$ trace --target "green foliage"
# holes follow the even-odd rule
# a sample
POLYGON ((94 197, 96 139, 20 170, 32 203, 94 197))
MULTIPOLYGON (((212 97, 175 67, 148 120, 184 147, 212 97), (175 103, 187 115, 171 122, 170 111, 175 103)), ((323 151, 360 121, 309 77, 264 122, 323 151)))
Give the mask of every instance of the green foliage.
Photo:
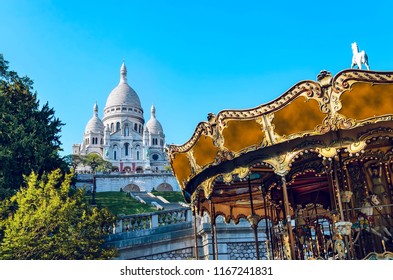
MULTIPOLYGON (((138 214, 150 212, 155 212, 156 210, 155 208, 149 205, 141 203, 129 195, 129 193, 123 192, 97 192, 95 195, 95 199, 98 207, 100 208, 104 207, 108 209, 108 210, 115 215, 125 214, 126 215, 138 214)), ((89 195, 88 198, 91 198, 91 195, 89 195)))
POLYGON ((27 77, 19 77, 16 72, 8 70, 8 62, 4 60, 3 55, 0 53, 0 163, 0 200, 10 196, 13 193, 22 185, 23 179, 23 175, 29 174, 33 171, 40 176, 45 172, 51 171, 59 167, 65 170, 66 166, 64 162, 60 157, 58 153, 61 149, 60 134, 62 124, 59 119, 55 118, 53 109, 49 107, 47 103, 40 108, 39 102, 36 95, 33 91, 33 82, 27 77))
POLYGON ((27 187, 20 189, 17 193, 1 204, 0 209, 0 259, 109 259, 115 257, 115 251, 111 249, 104 249, 102 245, 106 234, 105 230, 115 222, 115 217, 106 209, 93 208, 85 201, 82 189, 70 190, 70 184, 73 174, 68 174, 63 177, 59 169, 39 179, 35 172, 26 178, 27 187))
POLYGON ((93 153, 92 153, 85 156, 75 156, 73 160, 73 162, 77 163, 81 163, 86 166, 90 166, 93 172, 107 172, 111 170, 112 168, 112 164, 108 161, 104 160, 100 155, 93 153))
POLYGON ((172 169, 170 165, 166 165, 165 167, 164 165, 164 171, 168 173, 173 171, 172 170, 172 169))

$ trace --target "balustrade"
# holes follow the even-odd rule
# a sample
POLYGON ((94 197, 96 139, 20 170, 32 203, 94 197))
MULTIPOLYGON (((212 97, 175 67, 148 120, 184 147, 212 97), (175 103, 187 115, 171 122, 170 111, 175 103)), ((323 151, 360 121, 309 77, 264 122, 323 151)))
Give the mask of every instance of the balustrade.
POLYGON ((179 208, 181 209, 168 210, 160 211, 151 213, 123 216, 117 221, 117 225, 115 231, 109 231, 115 233, 124 232, 135 231, 155 228, 170 225, 182 223, 191 221, 192 217, 190 208, 179 208))

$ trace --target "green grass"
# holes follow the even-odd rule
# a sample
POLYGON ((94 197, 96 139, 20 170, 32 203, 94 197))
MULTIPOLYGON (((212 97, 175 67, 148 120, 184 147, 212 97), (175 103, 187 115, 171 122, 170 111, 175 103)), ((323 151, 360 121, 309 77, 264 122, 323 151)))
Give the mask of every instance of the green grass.
POLYGON ((185 202, 184 198, 181 192, 161 192, 153 191, 152 194, 154 194, 156 196, 161 196, 167 200, 168 201, 173 203, 180 202, 185 202))
MULTIPOLYGON (((99 208, 107 208, 115 215, 125 214, 126 215, 138 214, 157 211, 156 208, 139 202, 135 199, 129 196, 123 192, 100 192, 96 194, 96 203, 99 208)), ((90 193, 85 196, 89 203, 91 203, 92 197, 90 193)))

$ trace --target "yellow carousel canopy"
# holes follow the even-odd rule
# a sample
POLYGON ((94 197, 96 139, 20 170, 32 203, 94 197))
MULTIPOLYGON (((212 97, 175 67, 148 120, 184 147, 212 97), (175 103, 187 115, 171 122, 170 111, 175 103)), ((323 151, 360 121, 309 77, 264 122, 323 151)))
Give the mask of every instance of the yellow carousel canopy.
MULTIPOLYGON (((318 76, 316 81, 301 81, 273 101, 248 110, 224 110, 215 115, 209 113, 207 122, 200 122, 190 140, 181 146, 171 145, 168 149, 168 155, 172 168, 185 197, 188 202, 195 202, 195 197, 202 189, 204 197, 209 198, 214 192, 212 184, 219 185, 236 179, 240 181, 256 168, 264 168, 278 175, 287 174, 291 164, 298 151, 309 145, 319 154, 325 157, 333 157, 336 153, 336 149, 344 147, 350 152, 359 152, 365 145, 365 139, 359 138, 359 131, 385 122, 387 127, 392 127, 393 107, 393 72, 381 72, 357 70, 343 70, 334 77, 327 71, 322 71, 318 76), (265 165, 255 166, 263 161, 265 165)), ((241 198, 241 188, 236 195, 241 198)), ((237 204, 241 204, 241 200, 237 199, 237 204)), ((226 189, 224 193, 231 194, 226 189)))

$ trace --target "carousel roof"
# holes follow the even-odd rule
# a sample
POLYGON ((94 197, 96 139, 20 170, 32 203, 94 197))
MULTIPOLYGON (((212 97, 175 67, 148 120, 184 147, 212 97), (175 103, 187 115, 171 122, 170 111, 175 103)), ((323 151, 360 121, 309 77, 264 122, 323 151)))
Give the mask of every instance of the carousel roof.
MULTIPOLYGON (((327 191, 326 183, 327 179, 317 179, 323 175, 324 164, 307 170, 307 164, 317 164, 315 158, 332 159, 340 149, 344 149, 348 154, 361 152, 366 145, 367 133, 370 129, 379 127, 381 123, 388 129, 392 129, 393 105, 393 72, 379 72, 349 69, 342 71, 333 78, 328 71, 322 71, 318 76, 316 81, 302 81, 296 84, 278 98, 270 102, 248 110, 224 110, 215 115, 209 113, 207 122, 200 122, 190 140, 181 146, 171 145, 168 149, 168 156, 174 173, 187 201, 195 203, 198 197, 199 208, 209 208, 209 201, 222 203, 213 203, 218 208, 214 212, 222 212, 223 216, 242 217, 234 212, 247 213, 250 202, 259 216, 264 217, 263 184, 274 185, 280 176, 286 176, 289 183, 296 175, 302 184, 292 183, 293 195, 304 196, 316 189, 320 192, 327 191), (249 194, 257 198, 250 200, 249 194)), ((321 196, 320 200, 314 202, 324 205, 326 203, 321 196)), ((269 199, 275 195, 271 193, 269 199)))

